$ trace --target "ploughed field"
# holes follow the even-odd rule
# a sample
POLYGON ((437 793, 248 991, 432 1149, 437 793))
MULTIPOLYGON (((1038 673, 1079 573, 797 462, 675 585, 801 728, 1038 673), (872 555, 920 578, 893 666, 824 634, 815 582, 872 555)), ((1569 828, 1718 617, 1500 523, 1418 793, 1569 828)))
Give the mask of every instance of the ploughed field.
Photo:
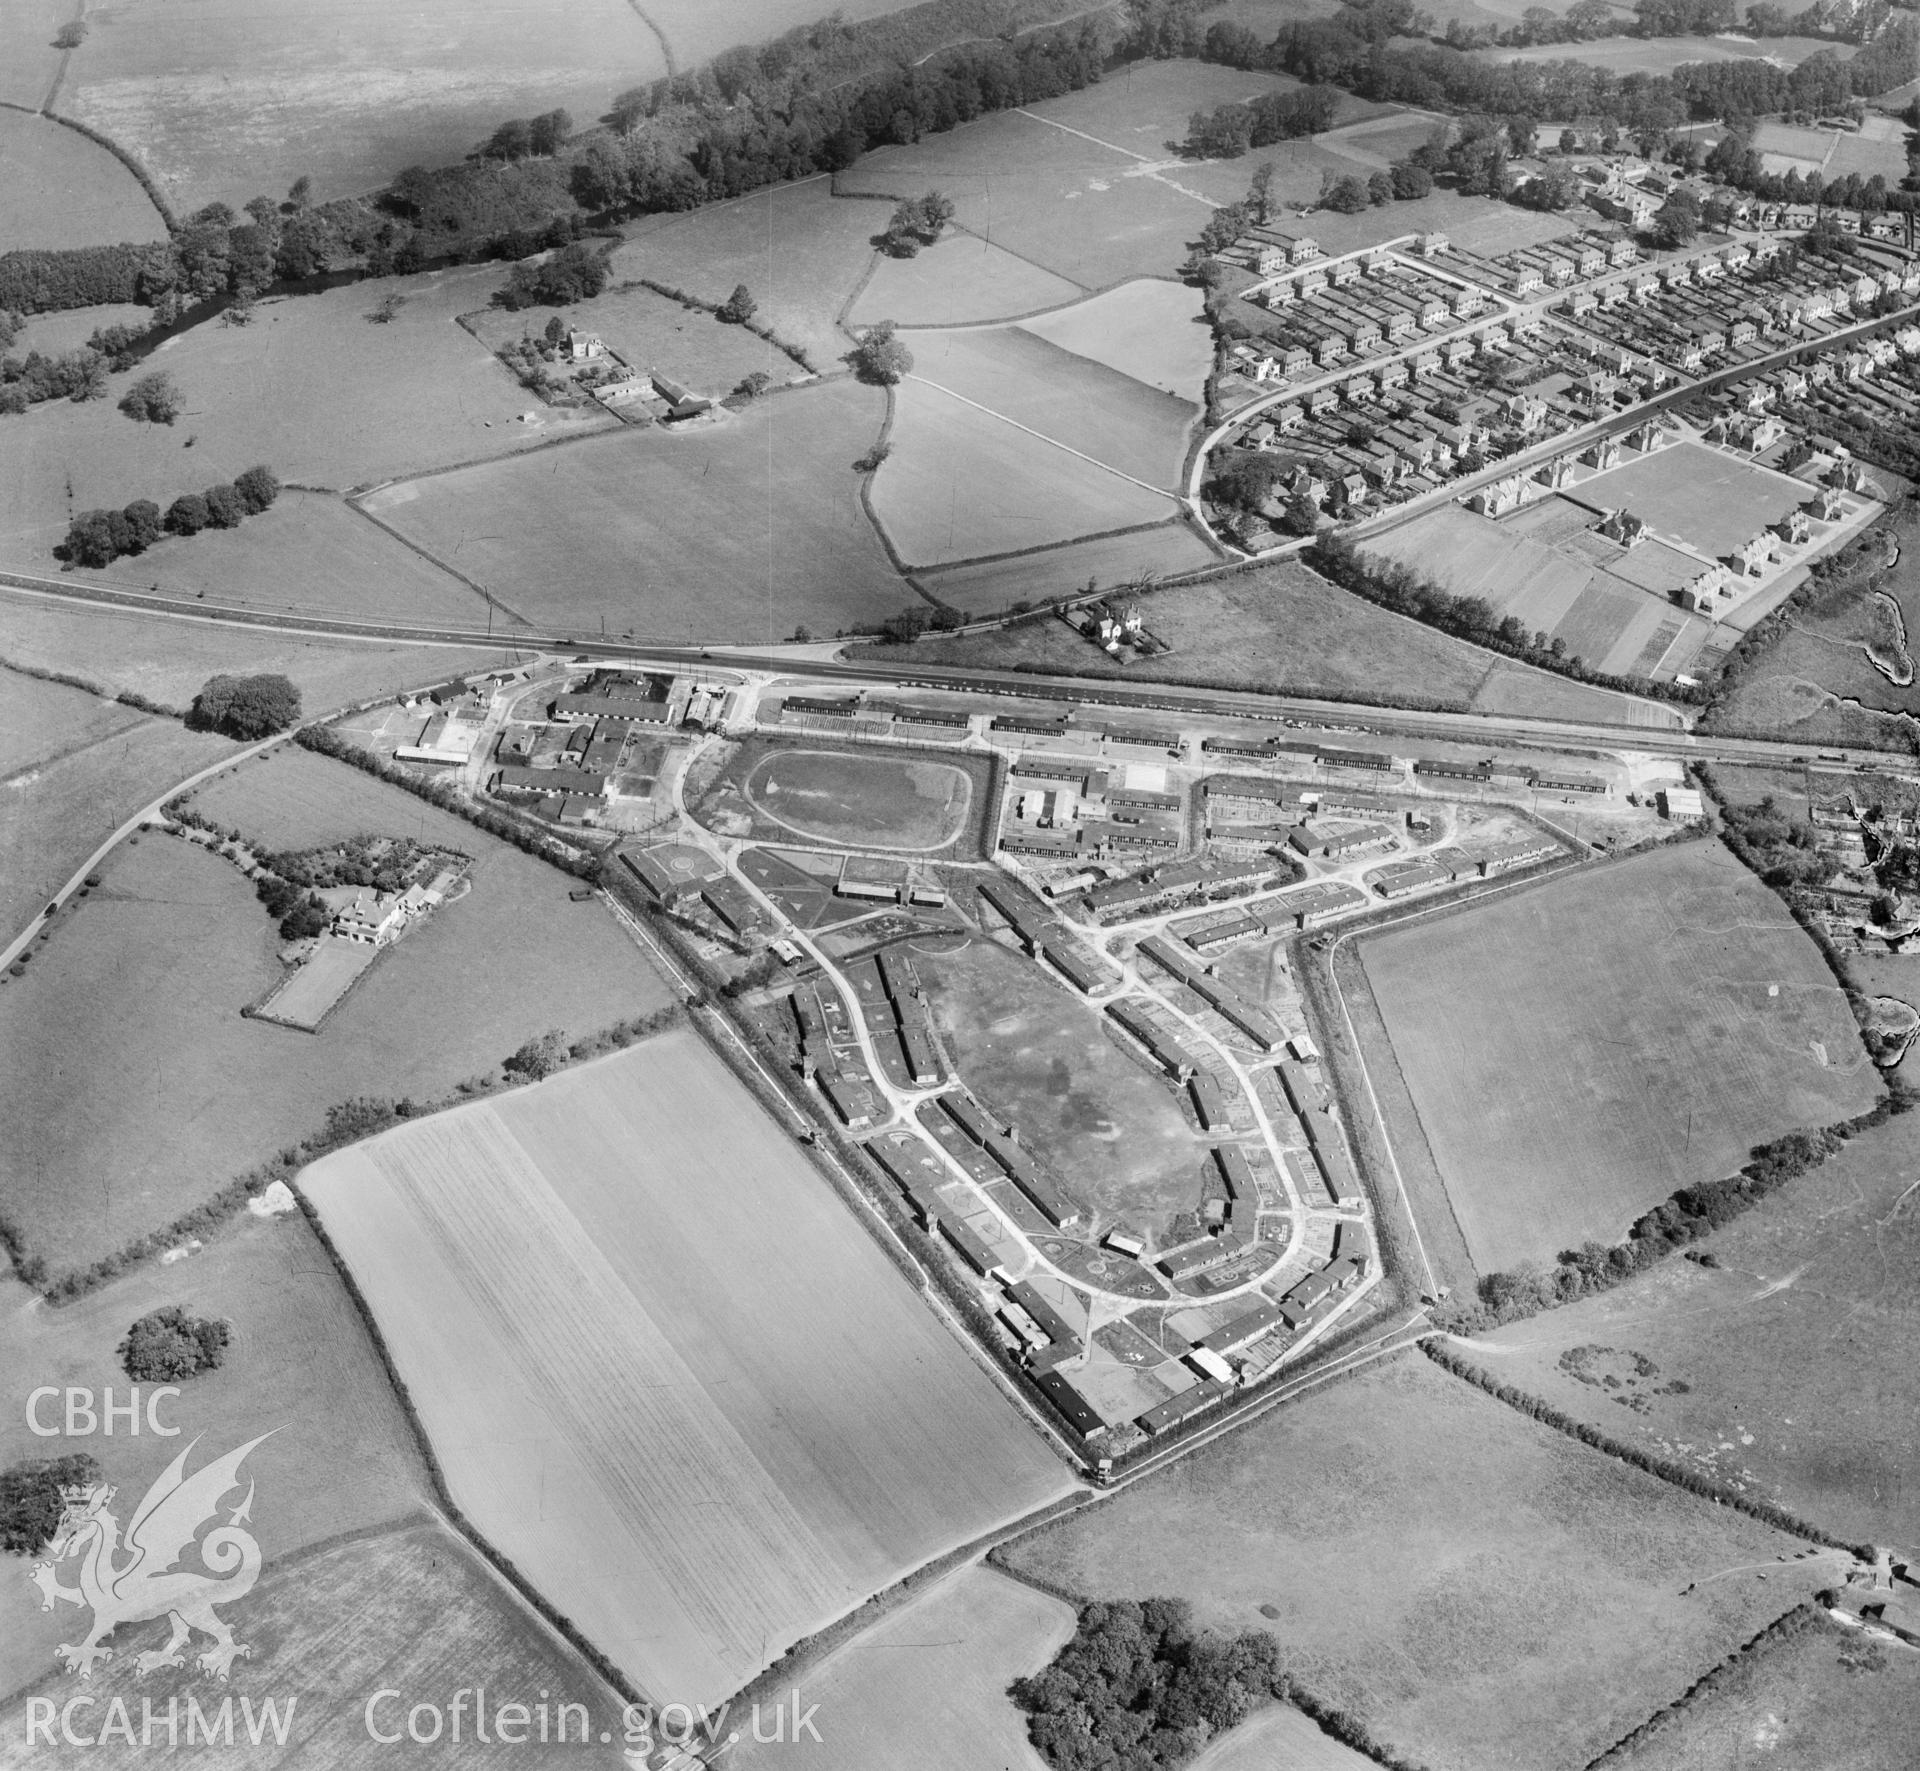
POLYGON ((1815 947, 1774 895, 1717 843, 1701 840, 1564 876, 1374 935, 1361 947, 1367 976, 1475 1265, 1483 1272, 1545 1260, 1588 1239, 1617 1241, 1634 1218, 1683 1186, 1734 1173, 1754 1146, 1792 1130, 1852 1117, 1872 1105, 1879 1087, 1845 1000, 1815 947))
POLYGON ((681 1030, 509 1096, 409 1125, 316 1163, 301 1182, 369 1300, 460 1506, 503 1553, 625 1671, 661 1700, 713 1701, 730 1693, 786 1647, 926 1560, 1060 1494, 1067 1474, 801 1154, 694 1033, 681 1030))

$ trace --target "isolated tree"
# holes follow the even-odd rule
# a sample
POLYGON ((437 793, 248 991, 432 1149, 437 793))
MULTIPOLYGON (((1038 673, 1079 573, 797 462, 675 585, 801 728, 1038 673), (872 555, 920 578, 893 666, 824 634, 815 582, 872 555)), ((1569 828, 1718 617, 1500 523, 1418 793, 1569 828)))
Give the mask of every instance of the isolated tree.
POLYGON ((310 204, 312 191, 312 181, 310 177, 303 174, 295 180, 288 193, 288 202, 296 210, 305 209, 310 204))
POLYGON ((300 716, 301 697, 297 688, 285 675, 261 674, 248 676, 216 675, 203 686, 190 705, 186 723, 193 729, 217 731, 247 742, 293 726, 300 716))
POLYGON ((207 488, 203 494, 209 528, 236 528, 248 513, 246 501, 232 483, 218 483, 207 488))
POLYGON ((1366 209, 1370 200, 1366 183, 1357 176, 1347 176, 1337 180, 1329 190, 1324 200, 1326 207, 1339 213, 1354 214, 1366 209))
POLYGON ((134 1322, 116 1351, 126 1372, 137 1383, 175 1383, 220 1367, 232 1334, 227 1323, 216 1319, 190 1318, 182 1305, 165 1305, 134 1322))
POLYGON ((405 296, 396 291, 389 291, 366 316, 369 322, 379 324, 390 324, 398 315, 406 300, 405 296))
POLYGON ((266 465, 256 465, 244 471, 235 478, 234 487, 244 504, 247 514, 257 514, 269 508, 278 496, 282 488, 277 475, 266 465))
POLYGON ((744 324, 753 319, 757 311, 757 303, 746 285, 742 283, 736 286, 727 300, 718 307, 715 316, 725 324, 744 324))
POLYGON ((1670 249, 1676 249, 1690 244, 1700 230, 1701 206, 1698 198, 1688 191, 1680 190, 1668 197, 1654 217, 1654 233, 1659 244, 1670 249))
POLYGON ((170 374, 161 369, 142 376, 131 385, 118 404, 118 410, 135 421, 171 425, 184 409, 184 399, 170 374))
POLYGON ((62 50, 71 50, 80 46, 88 35, 88 25, 83 21, 74 21, 62 24, 53 40, 53 46, 62 50))
POLYGON ((1287 533, 1298 536, 1307 536, 1315 534, 1319 526, 1321 515, 1320 508, 1309 495, 1303 492, 1289 496, 1283 508, 1282 521, 1287 533))
POLYGON ((870 384, 893 385, 912 371, 913 359, 905 344, 897 337, 894 321, 885 320, 868 329, 856 346, 843 357, 859 379, 870 384))
POLYGON ((558 313, 550 317, 543 331, 543 337, 546 343, 557 346, 565 340, 568 329, 565 321, 558 313))
POLYGON ((176 498, 167 511, 164 520, 166 529, 174 535, 190 536, 198 533, 207 526, 209 515, 205 499, 199 494, 189 493, 176 498))
POLYGON ((1246 204, 1256 225, 1265 226, 1269 223, 1271 212, 1271 191, 1276 169, 1275 162, 1268 160, 1259 163, 1251 176, 1246 204))

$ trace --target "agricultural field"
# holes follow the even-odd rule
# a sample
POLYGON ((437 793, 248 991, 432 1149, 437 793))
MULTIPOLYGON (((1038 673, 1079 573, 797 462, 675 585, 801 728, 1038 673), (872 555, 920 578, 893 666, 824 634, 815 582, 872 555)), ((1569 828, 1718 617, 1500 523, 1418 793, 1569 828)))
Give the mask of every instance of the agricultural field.
MULTIPOLYGON (((993 321, 1059 307, 1081 296, 1080 286, 973 235, 954 233, 909 259, 880 256, 847 315, 846 325, 854 330, 889 318, 907 327, 939 326, 993 321)), ((875 203, 867 218, 877 226, 884 225, 886 211, 875 203)))
POLYGON ((787 1137, 693 1031, 679 1030, 525 1090, 403 1127, 315 1163, 301 1182, 369 1299, 462 1509, 548 1598, 647 1690, 688 1702, 721 1699, 790 1645, 930 1558, 1062 1494, 1068 1475, 787 1137))
MULTIPOLYGON (((201 1434, 203 1455, 219 1455, 263 1433, 273 1434, 249 1458, 245 1470, 260 1486, 253 1527, 268 1566, 335 1537, 391 1523, 425 1505, 431 1491, 422 1456, 365 1329, 325 1251, 298 1211, 266 1221, 245 1213, 186 1262, 142 1264, 108 1286, 58 1309, 9 1308, 0 1319, 0 1365, 8 1374, 4 1412, 0 1412, 0 1466, 65 1451, 30 1433, 26 1421, 27 1393, 40 1385, 125 1390, 127 1377, 114 1352, 133 1321, 168 1303, 232 1325, 224 1365, 189 1382, 162 1410, 163 1422, 181 1429, 177 1444, 121 1435, 87 1445, 127 1502, 135 1502, 172 1453, 201 1434)), ((0 1641, 0 1691, 13 1692, 45 1671, 57 1641, 71 1638, 74 1612, 46 1614, 22 1605, 0 1641)), ((42 1402, 42 1421, 52 1422, 59 1407, 42 1402)))
POLYGON ((1174 497, 1022 428, 915 374, 895 389, 893 451, 874 477, 871 496, 874 515, 898 554, 911 565, 964 561, 1044 547, 1083 535, 1156 524, 1176 514, 1174 497))
POLYGON ((362 286, 262 301, 245 327, 206 322, 164 344, 145 365, 170 372, 185 400, 185 413, 171 426, 133 423, 114 408, 124 383, 116 378, 106 400, 85 404, 51 401, 0 427, 0 560, 29 570, 48 571, 51 551, 76 511, 147 496, 162 504, 264 461, 286 482, 338 490, 456 461, 508 453, 539 441, 619 424, 609 416, 572 416, 544 406, 535 425, 518 423, 518 415, 538 406, 481 344, 453 323, 456 314, 484 304, 502 275, 497 267, 475 267, 405 279, 390 285, 407 300, 389 325, 366 320, 374 300, 362 286))
POLYGON ((576 1038, 664 1005, 667 987, 601 904, 569 902, 570 878, 395 789, 295 749, 249 765, 199 806, 272 844, 304 845, 375 830, 440 842, 475 857, 470 890, 390 949, 314 1037, 241 1017, 281 975, 276 930, 236 867, 202 848, 153 832, 120 846, 102 865, 103 885, 67 913, 26 974, 0 990, 0 1037, 20 1052, 0 1091, 0 1141, 16 1158, 0 1185, 0 1200, 56 1272, 99 1257, 170 1221, 294 1138, 318 1130, 329 1107, 358 1095, 438 1100, 467 1078, 491 1075, 516 1047, 556 1026, 576 1038), (114 1077, 111 1089, 80 1086, 88 1075, 114 1077), (271 815, 248 811, 249 790, 271 815))
POLYGON ((1005 1696, 1010 1681, 1039 1671, 1074 1632, 1073 1609, 987 1566, 974 1565, 954 1574, 897 1609, 809 1672, 801 1685, 806 1703, 819 1703, 819 1743, 810 1739, 758 1746, 744 1737, 732 1760, 745 1767, 791 1767, 793 1771, 892 1771, 906 1763, 921 1771, 971 1771, 994 1762, 1023 1771, 1041 1771, 1043 1762, 1028 1744, 1024 1717, 1005 1696))
POLYGON ((937 1025, 967 1086, 1064 1180, 1069 1191, 1105 1219, 1123 1217, 1138 1227, 1162 1226, 1177 1214, 1197 1210, 1206 1146, 1186 1120, 1171 1089, 1150 1075, 1108 1036, 1102 1016, 1078 997, 1054 986, 1030 963, 992 941, 974 938, 910 949, 929 990, 937 1025))
POLYGON ((1312 1690, 1360 1717, 1383 1744, 1435 1771, 1482 1771, 1493 1764, 1576 1771, 1799 1598, 1786 1578, 1703 1580, 1716 1570, 1772 1561, 1802 1547, 1797 1541, 1608 1459, 1528 1419, 1409 1352, 1277 1410, 1096 1507, 1035 1531, 1000 1552, 1010 1566, 1090 1597, 1184 1596, 1204 1627, 1271 1630, 1285 1664, 1312 1690))
POLYGON ((1315 1771, 1366 1771, 1373 1761, 1327 1735, 1299 1711, 1285 1704, 1270 1704, 1212 1743, 1190 1763, 1190 1771, 1315 1771))
MULTIPOLYGON (((284 490, 271 508, 228 531, 206 530, 192 537, 164 537, 145 553, 83 575, 99 582, 220 605, 406 626, 485 627, 488 607, 479 594, 409 548, 344 501, 325 494, 284 490)), ((496 626, 509 625, 495 610, 496 626)))
MULTIPOLYGON (((1172 648, 1167 654, 1123 667, 1062 623, 1053 619, 962 639, 923 639, 908 652, 885 648, 877 656, 921 658, 930 663, 1008 667, 1025 663, 1050 672, 1292 692, 1330 692, 1364 700, 1384 697, 1478 711, 1669 725, 1678 723, 1670 709, 1526 668, 1364 603, 1295 562, 1158 591, 1139 598, 1147 628, 1172 648)), ((1135 568, 1117 552, 1109 573, 1082 566, 1106 585, 1125 584, 1135 568)), ((964 604, 950 574, 937 579, 947 600, 964 604)))
POLYGON ((43 104, 61 67, 62 53, 52 42, 60 26, 73 16, 69 0, 23 0, 9 8, 4 25, 0 25, 0 103, 35 111, 43 104))
POLYGON ((127 168, 105 149, 79 133, 44 117, 0 110, 0 160, 9 171, 0 195, 0 240, 8 249, 73 247, 165 239, 165 221, 127 168))
POLYGON ((926 444, 913 422, 923 416, 916 399, 922 382, 1141 484, 1171 492, 1179 490, 1190 430, 1199 418, 1200 379, 1176 395, 1017 326, 903 333, 914 356, 911 392, 900 399, 905 414, 896 427, 896 454, 905 458, 926 444))
POLYGON ((635 283, 557 310, 546 306, 523 314, 489 309, 470 317, 469 326, 489 348, 542 332, 556 315, 565 326, 598 333, 612 351, 640 375, 656 368, 696 392, 716 400, 730 393, 752 372, 765 372, 778 387, 805 375, 788 355, 744 327, 725 324, 704 311, 688 307, 635 283))
POLYGON ((514 661, 507 651, 322 638, 211 624, 198 624, 123 608, 66 604, 0 587, 0 616, 6 629, 0 655, 33 668, 74 672, 112 692, 135 691, 164 705, 186 707, 209 676, 219 673, 271 672, 288 675, 301 690, 307 716, 385 692, 441 681, 461 671, 490 668, 514 661))
POLYGON ((1211 338, 1199 292, 1184 284, 1145 277, 1064 308, 1021 322, 1018 329, 1188 403, 1203 389, 1212 364, 1211 338))
POLYGON ((1920 1322, 1920 1132, 1905 1114, 1856 1138, 1845 1151, 1721 1229, 1704 1244, 1717 1267, 1672 1258, 1615 1290, 1498 1330, 1474 1356, 1507 1380, 1616 1437, 1729 1481, 1849 1539, 1907 1544, 1920 1536, 1920 1493, 1913 1480, 1920 1435, 1910 1393, 1920 1322))
POLYGON ((1633 1218, 1684 1186, 1733 1173, 1753 1146, 1801 1127, 1823 1125, 1865 1111, 1880 1091, 1848 1008, 1817 950, 1775 897, 1717 842, 1696 841, 1560 877, 1372 936, 1361 947, 1366 975, 1476 1267, 1483 1273, 1545 1260, 1588 1239, 1617 1241, 1633 1218))
POLYGON ((521 615, 543 625, 676 642, 774 641, 805 625, 821 635, 891 615, 911 596, 894 573, 864 511, 854 465, 876 442, 885 410, 881 391, 844 379, 780 393, 683 429, 628 429, 523 461, 490 463, 384 489, 366 500, 367 508, 404 535, 501 592, 521 615))
MULTIPOLYGON (((579 1712, 569 1712, 565 1761, 589 1771, 615 1771, 622 1765, 623 1705, 582 1658, 565 1646, 448 1526, 420 1517, 383 1532, 356 1535, 300 1558, 266 1563, 257 1586, 229 1612, 236 1636, 254 1650, 221 1686, 189 1666, 140 1678, 133 1653, 123 1652, 95 1672, 85 1691, 99 1708, 74 1710, 75 1732, 65 1740, 58 1725, 27 1750, 32 1761, 75 1768, 117 1758, 110 1732, 103 1752, 94 1742, 114 1720, 110 1705, 124 1705, 137 1739, 147 1701, 162 1739, 169 1698, 178 1701, 184 1737, 190 1698, 212 1717, 230 1700, 234 1745, 227 1754, 252 1766, 344 1771, 387 1752, 404 1761, 420 1752, 405 1740, 411 1705, 431 1705, 446 1730, 456 1694, 464 1689, 465 1740, 474 1737, 474 1687, 487 1689, 488 1762, 529 1771, 554 1763, 557 1748, 538 1740, 539 1699, 586 1706, 588 1739, 582 1741, 579 1712), (524 1745, 497 1734, 500 1705, 525 1699, 529 1729, 524 1745), (257 1745, 246 1732, 246 1700, 260 1722, 263 1702, 276 1701, 286 1739, 263 1727, 257 1745), (370 1745, 368 1703, 383 1691, 371 1721, 390 1744, 370 1745)), ((0 1723, 13 1741, 26 1739, 26 1691, 0 1708, 0 1723)), ((74 1685, 57 1673, 42 1680, 35 1693, 64 1706, 74 1685)), ((145 1647, 166 1639, 159 1624, 123 1627, 122 1639, 145 1647)), ((251 1522, 258 1533, 281 1497, 262 1483, 251 1522)), ((416 1723, 425 1735, 435 1719, 423 1710, 416 1723)), ((244 1477, 269 1447, 248 1459, 244 1477)))
POLYGON ((764 758, 743 782, 741 791, 760 813, 798 835, 830 843, 928 854, 949 847, 965 828, 972 802, 973 778, 967 771, 944 763, 870 757, 844 752, 776 750, 764 758))
POLYGON ((1757 1767, 1788 1765, 1814 1771, 1903 1771, 1912 1761, 1914 1716, 1920 1713, 1920 1655, 1893 1643, 1867 1641, 1839 1624, 1810 1630, 1747 1655, 1727 1682, 1689 1704, 1678 1720, 1639 1746, 1607 1761, 1608 1771, 1753 1771, 1757 1767))
MULTIPOLYGON (((1146 582, 1206 569, 1219 563, 1218 556, 1182 521, 1176 519, 1156 527, 1078 541, 1007 558, 943 568, 915 574, 930 592, 952 607, 986 613, 1086 589, 1089 583, 1107 587, 1146 582)), ((1109 663, 1104 655, 1088 649, 1094 668, 1109 663)), ((1013 634, 998 636, 1010 644, 1013 634)))
POLYGON ((190 732, 178 723, 94 698, 82 691, 7 672, 0 676, 0 928, 9 936, 39 910, 123 819, 175 782, 231 752, 234 744, 216 735, 190 732))
POLYGON ((637 11, 618 0, 584 0, 560 30, 543 11, 504 0, 436 0, 399 10, 378 0, 326 0, 311 6, 284 0, 148 0, 142 5, 91 15, 89 39, 71 58, 60 107, 135 152, 182 214, 219 198, 236 208, 258 193, 280 197, 298 176, 309 176, 318 200, 377 191, 403 166, 456 162, 507 118, 565 107, 582 123, 598 116, 616 92, 667 72, 659 42, 637 11))
POLYGON ((714 303, 724 302, 738 283, 746 282, 758 303, 757 319, 804 352, 819 371, 832 372, 851 341, 836 323, 875 257, 871 239, 885 226, 890 207, 877 200, 837 200, 827 174, 694 211, 646 216, 622 227, 627 239, 610 261, 616 282, 645 276, 714 303))

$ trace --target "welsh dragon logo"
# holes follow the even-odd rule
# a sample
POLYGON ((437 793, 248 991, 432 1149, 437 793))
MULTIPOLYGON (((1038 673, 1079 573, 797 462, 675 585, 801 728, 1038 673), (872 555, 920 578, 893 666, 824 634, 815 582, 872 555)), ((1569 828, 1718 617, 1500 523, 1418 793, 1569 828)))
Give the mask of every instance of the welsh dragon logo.
POLYGON ((258 1437, 188 1476, 185 1463, 199 1439, 192 1441, 154 1482, 127 1524, 123 1544, 119 1522, 109 1507, 118 1491, 104 1483, 61 1490, 65 1510, 45 1554, 27 1576, 41 1592, 43 1611, 63 1602, 93 1611, 93 1629, 78 1647, 62 1643, 55 1652, 68 1671, 90 1679, 94 1664, 113 1657, 105 1641, 121 1625, 168 1616, 172 1633, 163 1648, 139 1653, 134 1664, 139 1675, 185 1664, 183 1650, 196 1630, 213 1639, 213 1646, 195 1658, 199 1669, 225 1680, 234 1660, 251 1654, 213 1607, 244 1598, 258 1579, 262 1560, 257 1540, 241 1526, 250 1520, 254 1484, 221 1524, 199 1539, 201 1528, 217 1517, 220 1500, 239 1484, 239 1465, 269 1434, 258 1437), (80 1558, 78 1587, 59 1584, 58 1563, 80 1558), (197 1539, 202 1570, 176 1565, 197 1539))

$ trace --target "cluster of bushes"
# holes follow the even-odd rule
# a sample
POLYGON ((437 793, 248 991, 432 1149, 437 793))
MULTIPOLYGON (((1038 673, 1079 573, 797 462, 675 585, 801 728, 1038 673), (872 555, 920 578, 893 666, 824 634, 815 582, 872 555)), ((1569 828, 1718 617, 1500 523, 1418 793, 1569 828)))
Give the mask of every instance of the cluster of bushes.
POLYGON ((114 691, 96 682, 72 673, 50 670, 0 656, 0 666, 12 672, 41 680, 76 688, 104 700, 111 700, 147 713, 170 718, 184 718, 182 709, 158 702, 131 690, 114 691))
POLYGON ((282 674, 264 673, 248 675, 219 674, 211 678, 194 697, 185 722, 194 729, 212 731, 250 743, 288 728, 299 719, 301 699, 298 687, 282 674))
POLYGON ((54 357, 32 350, 24 358, 8 357, 0 360, 0 415, 19 416, 33 405, 59 399, 82 403, 103 397, 107 391, 109 370, 106 359, 90 348, 83 347, 54 357))
POLYGON ((1381 606, 1478 645, 1583 682, 1639 695, 1689 702, 1705 698, 1703 688, 1619 676, 1589 669, 1578 655, 1567 656, 1563 642, 1538 632, 1530 636, 1515 616, 1497 617, 1486 598, 1452 594, 1401 562, 1364 559, 1348 538, 1332 531, 1323 532, 1305 558, 1325 577, 1381 606))
POLYGON ((330 928, 332 917, 324 902, 314 893, 304 891, 271 871, 260 873, 255 883, 256 893, 269 915, 277 921, 280 938, 289 942, 316 937, 330 928))
POLYGON ((1450 1332, 1473 1333, 1489 1330, 1610 1288, 1704 1238, 1842 1149, 1848 1139, 1912 1105, 1904 1090, 1895 1090, 1864 1114, 1829 1128, 1797 1131, 1754 1149, 1751 1160, 1731 1177, 1683 1188, 1634 1223, 1626 1238, 1610 1247, 1591 1240, 1580 1249, 1563 1251, 1551 1271, 1492 1272, 1481 1277, 1475 1300, 1452 1300, 1432 1312, 1436 1325, 1450 1332))
POLYGON ((20 1556, 37 1554, 57 1531, 64 1508, 61 1489, 98 1484, 102 1475, 96 1460, 82 1452, 53 1459, 23 1460, 0 1472, 0 1550, 20 1556))
POLYGON ((1074 1634, 1046 1669, 1013 1682, 1008 1695, 1028 1716, 1029 1739, 1054 1771, 1170 1771, 1194 1758, 1210 1739, 1231 1729, 1261 1706, 1276 1699, 1301 1710, 1326 1733, 1392 1771, 1420 1770, 1381 1745, 1358 1719, 1311 1693, 1281 1666, 1276 1639, 1262 1630, 1230 1635, 1198 1632, 1187 1600, 1160 1598, 1083 1604, 1074 1634))
POLYGON ((515 264, 505 285, 493 294, 493 304, 513 312, 534 305, 562 306, 591 299, 603 291, 610 277, 611 244, 571 241, 538 262, 515 264))
POLYGON ((174 500, 164 514, 152 500, 139 499, 120 510, 98 509, 86 511, 74 518, 64 541, 53 550, 56 557, 68 563, 102 568, 121 556, 139 555, 166 534, 187 537, 209 528, 232 528, 271 506, 282 486, 270 468, 257 466, 244 471, 231 483, 214 484, 201 494, 186 494, 174 500))
POLYGON ((738 285, 725 302, 716 304, 678 287, 643 276, 625 287, 643 287, 691 310, 709 313, 724 323, 739 325, 779 350, 804 369, 814 373, 816 367, 801 348, 784 339, 768 325, 757 320, 758 304, 745 284, 738 285))
POLYGON ((231 1339, 231 1326, 223 1320, 189 1317, 183 1305, 174 1304, 161 1307, 134 1322, 116 1351, 125 1372, 138 1383, 179 1383, 220 1367, 231 1339))
POLYGON ((854 348, 842 356, 859 380, 874 385, 894 385, 913 369, 913 358, 904 341, 899 338, 893 320, 883 320, 868 328, 854 348))
POLYGON ((901 201, 892 213, 887 226, 878 240, 879 248, 892 257, 905 258, 915 257, 922 247, 936 242, 955 214, 955 203, 937 190, 931 190, 920 197, 901 201))
POLYGON ((1845 1541, 1767 1501, 1749 1497, 1725 1483, 1613 1439, 1590 1426, 1577 1421, 1549 1403, 1502 1382, 1458 1356, 1431 1337, 1418 1342, 1423 1353, 1438 1366, 1520 1412, 1591 1447, 1698 1496, 1714 1501, 1808 1541, 1851 1552, 1865 1560, 1873 1560, 1873 1547, 1845 1541))

